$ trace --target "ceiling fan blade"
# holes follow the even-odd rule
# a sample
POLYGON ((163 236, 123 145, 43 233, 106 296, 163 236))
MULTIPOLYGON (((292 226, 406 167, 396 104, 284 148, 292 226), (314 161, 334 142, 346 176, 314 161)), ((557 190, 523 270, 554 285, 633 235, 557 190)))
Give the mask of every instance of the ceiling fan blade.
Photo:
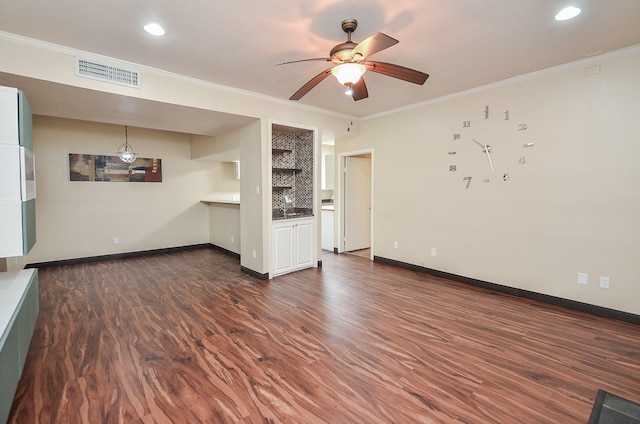
POLYGON ((318 84, 324 80, 327 76, 331 74, 331 68, 329 68, 314 77, 305 84, 288 99, 291 100, 299 100, 318 84))
POLYGON ((368 96, 368 91, 363 77, 361 77, 356 83, 352 85, 351 90, 352 88, 352 96, 355 102, 356 101, 369 97, 368 96))
POLYGON ((358 56, 362 60, 378 52, 397 44, 399 41, 383 33, 378 33, 358 43, 352 52, 352 58, 358 60, 358 56))
POLYGON ((368 61, 364 63, 367 70, 389 76, 420 85, 424 84, 429 76, 428 74, 415 70, 397 65, 382 62, 368 61))
POLYGON ((332 60, 329 58, 309 58, 311 59, 306 59, 291 61, 280 63, 275 66, 277 66, 289 64, 304 62, 315 61, 325 61, 329 62, 332 60))

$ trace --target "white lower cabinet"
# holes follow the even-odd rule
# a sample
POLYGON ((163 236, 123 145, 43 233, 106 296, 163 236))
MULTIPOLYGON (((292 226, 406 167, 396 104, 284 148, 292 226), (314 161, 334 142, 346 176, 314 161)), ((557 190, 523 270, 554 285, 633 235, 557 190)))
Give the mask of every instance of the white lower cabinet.
POLYGON ((0 273, 0 423, 7 422, 18 384, 23 371, 27 355, 35 327, 39 311, 38 269, 26 269, 19 271, 0 273))
POLYGON ((281 220, 273 223, 272 242, 273 240, 272 257, 273 264, 272 275, 274 276, 314 266, 314 255, 313 218, 296 219, 281 220))

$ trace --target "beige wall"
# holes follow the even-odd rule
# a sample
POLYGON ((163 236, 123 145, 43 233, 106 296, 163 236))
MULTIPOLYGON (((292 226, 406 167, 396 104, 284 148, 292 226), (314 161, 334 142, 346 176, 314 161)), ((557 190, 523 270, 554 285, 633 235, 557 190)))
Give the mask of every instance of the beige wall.
POLYGON ((69 182, 68 153, 105 154, 112 155, 124 140, 124 127, 64 119, 34 116, 34 150, 37 160, 36 172, 37 184, 37 243, 27 257, 28 262, 33 263, 196 244, 209 242, 207 206, 199 202, 213 188, 213 174, 210 163, 191 160, 188 135, 129 127, 129 141, 141 157, 153 157, 162 159, 163 183, 69 182), (113 245, 113 237, 119 237, 119 245, 113 245))
MULTIPOLYGON (((310 126, 335 134, 337 153, 372 149, 374 160, 374 254, 443 271, 640 314, 637 258, 640 251, 639 215, 640 151, 638 112, 640 108, 640 60, 637 48, 516 81, 475 90, 398 113, 356 121, 348 133, 350 119, 285 102, 175 76, 142 67, 143 87, 137 90, 74 77, 74 51, 15 38, 1 38, 1 72, 167 103, 256 117, 256 122, 227 135, 242 140, 239 147, 242 166, 241 248, 242 264, 263 274, 269 270, 269 154, 269 119, 310 126), (488 175, 486 159, 469 140, 471 135, 492 144, 497 172, 488 175), (521 153, 522 135, 498 119, 507 108, 513 124, 527 122, 526 136, 536 146, 521 153), (597 281, 601 275, 611 277, 611 289, 599 289, 597 281), (577 272, 589 273, 589 285, 576 285, 577 272), (600 72, 586 77, 584 67, 600 64, 600 72), (472 120, 473 133, 460 128, 463 120, 472 120), (473 176, 470 188, 464 189, 463 176, 473 176), (483 108, 491 107, 491 119, 484 121, 483 108), (500 181, 501 172, 510 172, 510 182, 500 181), (451 134, 460 132, 463 138, 455 145, 451 134), (526 165, 516 163, 522 153, 527 157, 526 165), (457 164, 457 171, 449 172, 450 164, 457 164), (437 247, 437 256, 431 256, 431 247, 437 247), (455 160, 448 152, 456 150, 455 160)), ((147 184, 115 184, 70 186, 66 156, 69 146, 88 153, 89 146, 110 154, 122 139, 122 127, 36 117, 34 135, 38 174, 38 243, 28 258, 33 262, 210 241, 208 208, 198 200, 211 190, 211 169, 204 163, 190 160, 189 144, 175 141, 183 135, 134 129, 131 140, 136 149, 149 148, 164 160, 166 182, 154 188, 147 184), (149 215, 144 223, 132 210, 149 215), (121 244, 113 247, 112 236, 120 236, 121 244), (149 202, 137 205, 142 197, 149 202)), ((336 191, 337 216, 340 212, 339 195, 336 191)))
POLYGON ((213 203, 209 205, 209 231, 210 243, 223 248, 234 253, 241 254, 241 223, 240 206, 233 204, 213 203))
MULTIPOLYGON (((337 138, 356 132, 355 126, 347 130, 351 118, 333 113, 329 113, 292 102, 272 98, 176 75, 143 66, 131 64, 141 71, 142 88, 134 89, 75 76, 74 56, 82 52, 13 35, 0 35, 0 55, 4 60, 0 61, 0 72, 82 88, 165 103, 228 113, 256 118, 255 122, 239 129, 237 134, 244 140, 238 148, 242 167, 241 194, 243 205, 248 202, 249 207, 241 209, 242 235, 242 265, 265 275, 269 269, 269 228, 271 220, 270 204, 269 173, 263 171, 269 164, 270 156, 265 153, 269 148, 269 134, 268 121, 274 119, 294 125, 312 126, 332 134, 337 138), (254 194, 257 186, 261 194, 254 194)), ((194 145, 194 157, 203 154, 199 139, 194 145)), ((225 137, 217 135, 215 141, 226 145, 225 137)), ((232 140, 230 144, 236 144, 238 140, 232 140)))
POLYGON ((371 148, 375 151, 374 202, 374 255, 464 276, 638 314, 640 310, 640 223, 640 119, 640 49, 631 50, 480 90, 476 90, 419 108, 363 121, 359 137, 336 142, 337 153, 371 148), (490 172, 487 158, 470 137, 492 145, 495 172, 490 172), (588 286, 577 285, 577 272, 589 273, 588 286), (600 73, 585 77, 585 67, 600 65, 600 73), (599 288, 599 276, 610 277, 610 289, 599 288), (484 120, 484 108, 489 105, 491 118, 484 120), (465 176, 472 176, 471 186, 465 190, 465 176), (527 123, 527 131, 516 130, 519 123, 527 123), (522 148, 524 142, 535 142, 534 148, 522 148), (501 181, 504 171, 510 174, 509 182, 501 181), (462 122, 471 120, 471 128, 462 128, 462 122), (504 110, 509 110, 510 121, 504 121, 504 110), (461 133, 461 140, 453 141, 453 133, 461 133), (524 165, 517 162, 522 155, 527 159, 524 165), (453 163, 458 167, 454 173, 448 169, 453 163), (437 256, 431 256, 431 247, 437 248, 437 256))

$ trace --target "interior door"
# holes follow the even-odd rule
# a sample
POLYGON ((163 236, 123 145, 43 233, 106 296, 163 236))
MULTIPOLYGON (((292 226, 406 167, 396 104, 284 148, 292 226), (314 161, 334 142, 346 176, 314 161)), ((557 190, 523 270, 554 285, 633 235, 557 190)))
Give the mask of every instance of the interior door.
POLYGON ((352 251, 371 247, 371 161, 370 157, 346 157, 345 164, 346 168, 345 177, 345 223, 344 227, 345 241, 345 251, 352 251))

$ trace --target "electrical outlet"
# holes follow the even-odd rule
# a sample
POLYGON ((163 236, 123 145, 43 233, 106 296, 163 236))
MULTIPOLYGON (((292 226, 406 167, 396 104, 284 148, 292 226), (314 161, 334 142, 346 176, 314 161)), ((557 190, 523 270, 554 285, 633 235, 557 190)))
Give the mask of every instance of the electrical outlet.
POLYGON ((230 238, 230 242, 233 243, 234 243, 235 239, 234 236, 231 236, 230 238))
POLYGON ((255 189, 255 193, 256 195, 260 195, 260 186, 256 186, 255 189))
POLYGON ((396 249, 400 246, 399 245, 398 241, 394 241, 393 244, 393 248, 396 249))
POLYGON ((119 238, 117 237, 113 237, 113 243, 114 245, 118 245, 119 243, 119 238))
POLYGON ((437 256, 437 248, 433 247, 431 249, 431 256, 435 256, 433 257, 437 256))
POLYGON ((252 252, 252 256, 254 259, 257 258, 257 253, 255 249, 253 249, 252 252))
POLYGON ((577 283, 580 285, 587 285, 588 283, 588 274, 584 273, 578 273, 577 283))
POLYGON ((605 277, 601 276, 600 279, 600 288, 608 289, 609 287, 609 277, 605 277))

